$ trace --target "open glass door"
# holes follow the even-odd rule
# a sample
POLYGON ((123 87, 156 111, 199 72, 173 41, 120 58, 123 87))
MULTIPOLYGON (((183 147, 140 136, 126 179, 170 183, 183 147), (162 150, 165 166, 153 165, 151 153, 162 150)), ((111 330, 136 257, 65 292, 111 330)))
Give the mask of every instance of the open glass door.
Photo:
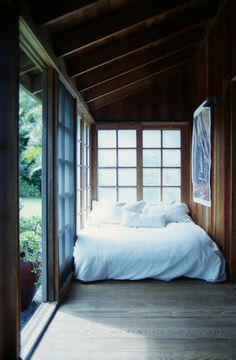
POLYGON ((43 148, 42 144, 43 134, 43 97, 42 95, 43 73, 24 51, 20 50, 20 76, 19 99, 19 185, 20 207, 19 211, 20 233, 20 276, 21 298, 21 331, 44 300, 43 295, 43 289, 46 285, 46 280, 42 270, 44 258, 43 233, 42 204, 43 200, 42 187, 42 158, 43 148))

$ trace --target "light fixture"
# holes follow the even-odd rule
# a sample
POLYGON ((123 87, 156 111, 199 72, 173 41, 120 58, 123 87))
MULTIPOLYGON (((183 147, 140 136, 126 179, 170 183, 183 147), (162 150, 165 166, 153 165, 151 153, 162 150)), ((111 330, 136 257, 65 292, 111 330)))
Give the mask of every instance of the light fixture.
POLYGON ((211 96, 206 98, 206 99, 202 106, 206 108, 211 108, 215 106, 216 104, 217 106, 218 100, 218 99, 216 95, 215 94, 211 96))

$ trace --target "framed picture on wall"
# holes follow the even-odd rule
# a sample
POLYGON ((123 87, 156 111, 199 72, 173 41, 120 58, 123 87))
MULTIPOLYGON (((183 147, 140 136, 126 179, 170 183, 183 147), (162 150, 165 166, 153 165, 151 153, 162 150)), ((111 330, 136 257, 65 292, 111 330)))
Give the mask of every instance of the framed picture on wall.
POLYGON ((193 194, 193 201, 197 203, 201 204, 205 206, 211 207, 211 188, 210 184, 211 164, 211 110, 209 107, 205 107, 203 102, 194 112, 193 121, 192 146, 192 172, 193 194))

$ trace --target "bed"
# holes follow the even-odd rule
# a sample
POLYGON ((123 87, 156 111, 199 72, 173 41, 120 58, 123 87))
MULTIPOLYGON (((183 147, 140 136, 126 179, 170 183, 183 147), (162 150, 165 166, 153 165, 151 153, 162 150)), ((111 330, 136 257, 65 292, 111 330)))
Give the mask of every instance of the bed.
MULTIPOLYGON (((184 221, 167 221, 164 226, 157 227, 153 226, 144 227, 140 226, 127 226, 121 221, 117 223, 101 222, 89 224, 80 232, 74 248, 75 278, 84 282, 88 282, 111 279, 122 280, 137 280, 147 278, 158 279, 167 281, 182 276, 201 279, 211 282, 217 282, 226 280, 225 265, 225 260, 216 243, 209 237, 205 231, 193 222, 189 216, 185 214, 184 221)), ((145 213, 139 211, 138 222, 140 220, 139 215, 145 213)), ((133 217, 135 212, 131 212, 133 217)), ((163 209, 161 213, 163 216, 163 209)))

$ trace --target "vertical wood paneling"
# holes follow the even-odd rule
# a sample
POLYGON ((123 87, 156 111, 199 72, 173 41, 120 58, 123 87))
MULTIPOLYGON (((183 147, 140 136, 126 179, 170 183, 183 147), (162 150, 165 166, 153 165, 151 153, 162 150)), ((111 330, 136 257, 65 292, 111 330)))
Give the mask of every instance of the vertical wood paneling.
POLYGON ((18 225, 19 210, 18 191, 18 82, 19 37, 18 32, 18 16, 8 3, 1 1, 0 4, 0 255, 0 355, 0 359, 16 359, 19 354, 19 311, 20 307, 19 300, 19 248, 18 225))
POLYGON ((219 100, 218 104, 212 110, 212 170, 211 174, 212 204, 211 208, 204 207, 193 203, 191 197, 190 206, 194 220, 200 225, 207 230, 223 251, 227 259, 228 263, 232 268, 231 259, 230 247, 231 241, 231 228, 230 224, 231 212, 230 183, 230 170, 231 166, 230 157, 231 152, 230 147, 231 140, 230 127, 231 116, 230 115, 230 91, 231 87, 230 82, 233 75, 231 72, 231 62, 233 49, 232 38, 235 38, 235 28, 234 21, 231 16, 231 1, 226 1, 197 56, 196 61, 196 108, 208 96, 214 94, 218 96, 219 100))
POLYGON ((92 114, 97 122, 110 121, 153 121, 176 122, 191 121, 193 108, 193 99, 194 101, 192 82, 192 77, 191 72, 192 66, 188 67, 185 66, 185 69, 177 70, 173 73, 162 76, 157 84, 150 88, 135 94, 124 99, 96 110, 92 114))

